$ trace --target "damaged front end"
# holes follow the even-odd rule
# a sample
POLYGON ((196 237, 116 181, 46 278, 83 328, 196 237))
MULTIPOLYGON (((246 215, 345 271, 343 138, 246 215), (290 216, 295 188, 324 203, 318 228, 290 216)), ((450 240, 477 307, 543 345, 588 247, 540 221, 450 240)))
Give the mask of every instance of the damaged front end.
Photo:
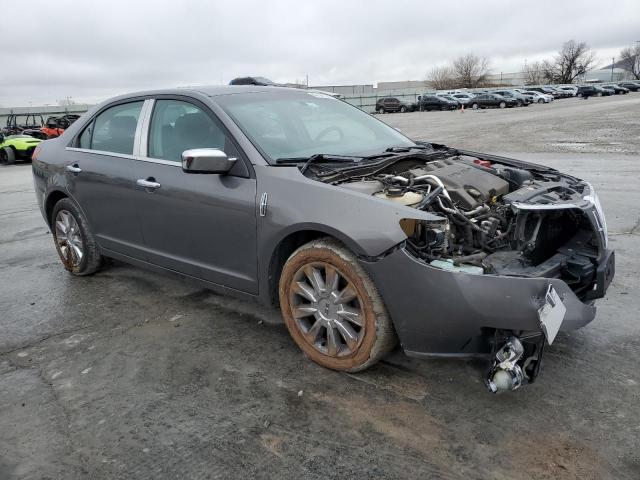
POLYGON ((378 285, 406 352, 417 356, 488 355, 491 361, 485 382, 491 391, 511 390, 534 380, 538 373, 545 343, 552 343, 558 331, 579 328, 592 320, 595 314, 594 300, 603 296, 614 274, 614 253, 608 250, 606 224, 597 195, 590 184, 552 169, 506 158, 452 149, 437 145, 423 151, 400 154, 379 162, 341 169, 315 169, 305 174, 318 180, 436 215, 438 220, 426 221, 407 216, 399 221, 407 239, 401 250, 375 262, 366 262, 365 266, 378 285))

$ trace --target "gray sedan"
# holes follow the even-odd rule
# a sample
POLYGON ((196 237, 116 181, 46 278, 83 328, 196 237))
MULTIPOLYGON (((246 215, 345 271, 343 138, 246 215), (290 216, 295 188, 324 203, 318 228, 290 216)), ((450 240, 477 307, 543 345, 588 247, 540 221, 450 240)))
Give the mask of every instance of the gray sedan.
POLYGON ((577 329, 595 318, 594 300, 603 297, 614 273, 613 252, 608 249, 605 219, 595 191, 588 183, 546 167, 506 158, 413 141, 368 114, 323 92, 276 87, 228 86, 142 92, 111 99, 92 109, 58 138, 44 142, 34 151, 33 168, 37 199, 64 268, 76 276, 90 275, 102 267, 105 256, 159 271, 175 273, 213 290, 279 307, 292 338, 311 360, 335 370, 360 371, 379 361, 399 341, 406 354, 419 357, 484 356, 489 360, 485 382, 492 391, 511 390, 536 379, 545 345, 552 343, 558 331, 577 329))

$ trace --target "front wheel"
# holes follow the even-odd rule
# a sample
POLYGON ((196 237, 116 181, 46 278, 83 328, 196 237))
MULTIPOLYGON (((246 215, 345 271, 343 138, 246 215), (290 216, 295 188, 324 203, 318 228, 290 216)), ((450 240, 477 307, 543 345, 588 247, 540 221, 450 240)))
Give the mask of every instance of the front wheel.
POLYGON ((477 103, 473 103, 472 105, 472 109, 477 110, 479 108, 479 104, 477 103))
POLYGON ((544 103, 544 99, 541 98, 537 100, 537 103, 544 103))
POLYGON ((102 263, 102 257, 94 237, 89 228, 88 223, 81 211, 69 198, 62 198, 54 207, 51 219, 51 227, 57 251, 64 268, 74 275, 80 276, 89 275, 99 270, 102 263))
POLYGON ((506 107, 506 103, 504 102, 500 102, 499 104, 499 108, 503 109, 504 108, 506 107))
POLYGON ((379 108, 378 111, 379 114, 384 114, 385 112, 384 108, 379 108))
POLYGON ((403 105, 400 109, 401 114, 402 113, 406 113, 407 112, 407 108, 404 106, 403 105))
POLYGON ((319 239, 302 246, 291 255, 285 264, 279 282, 279 296, 281 311, 290 334, 300 349, 312 360, 322 366, 336 370, 353 372, 363 370, 379 361, 393 348, 397 341, 395 332, 383 302, 375 286, 354 255, 340 243, 332 239, 319 239))

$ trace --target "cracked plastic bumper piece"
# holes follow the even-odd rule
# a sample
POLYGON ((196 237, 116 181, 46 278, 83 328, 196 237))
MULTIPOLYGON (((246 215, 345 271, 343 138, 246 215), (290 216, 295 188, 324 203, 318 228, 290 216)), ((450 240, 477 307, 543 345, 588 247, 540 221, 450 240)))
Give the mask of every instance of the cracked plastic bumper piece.
MULTIPOLYGON (((539 311, 544 304, 546 295, 551 284, 567 310, 559 331, 575 330, 591 322, 595 318, 596 309, 592 302, 585 303, 579 299, 563 280, 550 278, 530 278, 489 275, 472 275, 438 269, 418 260, 404 249, 400 249, 375 262, 363 262, 363 266, 373 278, 390 314, 404 350, 408 355, 445 356, 487 354, 491 351, 489 332, 498 329, 526 332, 530 335, 542 334, 539 311)), ((606 289, 608 283, 599 288, 606 289)))

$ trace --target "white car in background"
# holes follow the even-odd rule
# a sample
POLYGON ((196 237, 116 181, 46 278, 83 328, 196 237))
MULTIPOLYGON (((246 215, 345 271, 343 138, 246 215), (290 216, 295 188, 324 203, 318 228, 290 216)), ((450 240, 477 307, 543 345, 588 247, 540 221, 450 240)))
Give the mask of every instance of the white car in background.
POLYGON ((475 95, 471 93, 454 93, 450 95, 463 105, 468 105, 471 100, 475 97, 475 95))
POLYGON ((577 86, 570 85, 566 85, 564 86, 560 86, 556 87, 557 89, 571 93, 571 95, 575 97, 577 94, 578 89, 577 86))
POLYGON ((529 91, 525 90, 525 91, 520 93, 533 96, 533 101, 536 103, 550 103, 550 102, 554 101, 554 97, 551 95, 545 94, 535 91, 529 91))

